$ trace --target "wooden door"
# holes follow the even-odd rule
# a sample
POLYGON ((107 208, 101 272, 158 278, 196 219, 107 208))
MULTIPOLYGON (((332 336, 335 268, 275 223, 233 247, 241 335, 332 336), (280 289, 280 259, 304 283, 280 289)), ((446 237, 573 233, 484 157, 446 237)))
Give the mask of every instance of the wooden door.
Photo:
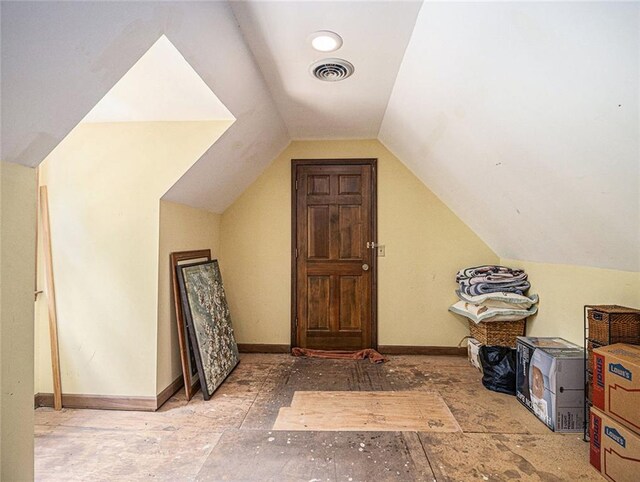
POLYGON ((292 346, 322 349, 336 349, 353 350, 377 346, 375 287, 376 280, 375 233, 376 193, 375 159, 363 160, 293 161, 292 228, 292 346))

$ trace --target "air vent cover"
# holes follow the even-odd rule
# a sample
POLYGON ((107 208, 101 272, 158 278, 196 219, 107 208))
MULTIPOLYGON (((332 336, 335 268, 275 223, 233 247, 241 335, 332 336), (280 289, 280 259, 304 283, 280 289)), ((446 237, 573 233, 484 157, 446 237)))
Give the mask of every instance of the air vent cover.
POLYGON ((311 74, 316 78, 323 81, 332 82, 344 80, 353 74, 354 70, 354 66, 346 60, 334 58, 330 58, 328 59, 323 59, 316 62, 311 65, 310 70, 311 74))

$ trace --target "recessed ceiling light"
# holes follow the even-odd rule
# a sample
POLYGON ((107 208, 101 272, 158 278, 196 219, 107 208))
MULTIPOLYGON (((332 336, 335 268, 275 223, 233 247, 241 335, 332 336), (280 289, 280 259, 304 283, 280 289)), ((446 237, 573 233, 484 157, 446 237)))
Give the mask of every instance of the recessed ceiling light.
POLYGON ((310 36, 311 46, 316 50, 322 52, 332 52, 338 50, 342 46, 343 42, 342 38, 337 34, 333 32, 329 31, 317 31, 310 36))

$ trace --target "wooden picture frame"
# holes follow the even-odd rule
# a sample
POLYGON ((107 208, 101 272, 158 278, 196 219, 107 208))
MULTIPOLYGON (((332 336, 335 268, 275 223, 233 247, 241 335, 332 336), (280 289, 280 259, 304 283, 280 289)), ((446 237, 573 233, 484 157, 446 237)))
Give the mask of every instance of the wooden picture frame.
POLYGON ((209 400, 215 391, 239 363, 239 353, 231 321, 229 309, 219 268, 218 261, 214 260, 178 266, 177 272, 184 317, 197 365, 201 389, 205 400, 209 400))
POLYGON ((188 335, 181 302, 180 291, 177 274, 180 265, 194 263, 200 261, 211 261, 211 249, 205 249, 203 250, 197 250, 173 252, 170 255, 172 289, 174 301, 174 308, 176 319, 184 385, 186 398, 188 402, 197 391, 200 386, 194 352, 191 346, 188 335))

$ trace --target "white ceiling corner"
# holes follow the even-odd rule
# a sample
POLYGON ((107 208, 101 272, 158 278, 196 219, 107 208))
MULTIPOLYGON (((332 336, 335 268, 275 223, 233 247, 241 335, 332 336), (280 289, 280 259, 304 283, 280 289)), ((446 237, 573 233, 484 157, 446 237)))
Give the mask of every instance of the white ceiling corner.
POLYGON ((80 122, 89 123, 111 122, 180 121, 236 120, 235 118, 184 58, 167 37, 163 34, 96 105, 80 122))

